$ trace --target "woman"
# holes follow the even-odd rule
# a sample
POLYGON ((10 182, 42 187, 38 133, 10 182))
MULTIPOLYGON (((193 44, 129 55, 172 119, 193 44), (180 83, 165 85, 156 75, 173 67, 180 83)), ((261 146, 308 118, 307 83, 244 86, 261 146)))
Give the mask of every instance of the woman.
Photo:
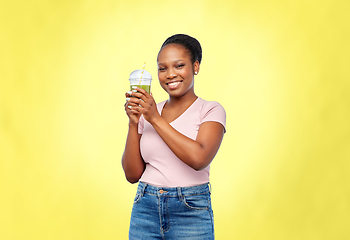
POLYGON ((140 88, 127 92, 125 109, 129 119, 129 129, 124 153, 122 159, 122 164, 127 180, 132 183, 139 182, 137 193, 134 202, 131 218, 129 233, 129 239, 214 239, 214 228, 209 186, 209 172, 210 164, 219 149, 225 130, 226 118, 225 111, 219 103, 206 101, 196 96, 194 90, 194 78, 199 72, 202 55, 202 50, 200 44, 196 39, 184 34, 178 34, 168 38, 163 44, 157 58, 159 83, 169 96, 169 100, 156 104, 151 94, 140 88))

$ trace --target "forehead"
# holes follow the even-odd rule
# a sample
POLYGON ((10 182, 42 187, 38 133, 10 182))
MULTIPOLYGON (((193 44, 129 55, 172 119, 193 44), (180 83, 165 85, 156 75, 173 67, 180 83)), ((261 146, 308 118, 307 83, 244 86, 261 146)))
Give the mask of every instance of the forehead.
POLYGON ((179 44, 169 44, 162 48, 158 55, 157 62, 160 63, 170 62, 175 61, 180 59, 185 60, 190 60, 190 56, 188 51, 186 48, 179 44))

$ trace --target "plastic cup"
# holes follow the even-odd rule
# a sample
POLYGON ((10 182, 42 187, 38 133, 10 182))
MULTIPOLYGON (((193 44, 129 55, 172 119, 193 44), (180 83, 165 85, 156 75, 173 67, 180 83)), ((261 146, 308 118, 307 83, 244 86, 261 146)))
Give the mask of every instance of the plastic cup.
POLYGON ((136 70, 131 73, 129 78, 130 84, 130 90, 133 90, 133 88, 131 87, 135 86, 139 87, 145 90, 149 93, 150 93, 152 77, 150 73, 148 71, 144 70, 140 69, 142 70, 136 70))

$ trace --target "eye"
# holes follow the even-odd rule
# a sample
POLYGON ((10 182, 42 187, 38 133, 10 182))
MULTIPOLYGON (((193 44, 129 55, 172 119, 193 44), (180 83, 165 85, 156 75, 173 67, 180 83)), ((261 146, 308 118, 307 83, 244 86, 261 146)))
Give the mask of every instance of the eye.
POLYGON ((176 68, 180 68, 186 65, 182 64, 180 64, 176 66, 176 68))
POLYGON ((159 67, 158 70, 161 71, 165 71, 166 68, 164 67, 159 67))

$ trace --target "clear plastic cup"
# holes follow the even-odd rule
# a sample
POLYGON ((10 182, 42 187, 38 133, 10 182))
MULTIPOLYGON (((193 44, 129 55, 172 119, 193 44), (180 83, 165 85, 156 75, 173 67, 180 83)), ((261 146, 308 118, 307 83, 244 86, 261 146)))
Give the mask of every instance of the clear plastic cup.
POLYGON ((151 74, 148 71, 140 69, 142 70, 136 70, 131 73, 129 78, 130 84, 130 90, 132 90, 132 87, 135 86, 139 87, 145 90, 149 93, 150 93, 151 84, 152 78, 151 74), (143 70, 143 74, 142 72, 143 70), (141 77, 142 75, 142 79, 141 77))

